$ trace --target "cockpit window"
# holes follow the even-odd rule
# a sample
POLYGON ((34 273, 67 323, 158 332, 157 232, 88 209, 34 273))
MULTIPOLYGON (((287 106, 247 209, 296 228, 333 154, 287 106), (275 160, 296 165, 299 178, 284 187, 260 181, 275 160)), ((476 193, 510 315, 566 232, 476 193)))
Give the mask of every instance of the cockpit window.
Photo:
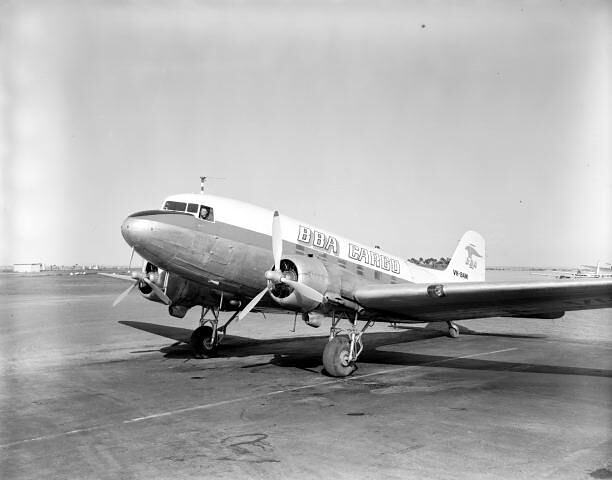
POLYGON ((170 201, 166 201, 163 208, 165 210, 170 210, 175 211, 184 212, 187 206, 187 204, 183 202, 170 201))
POLYGON ((200 219, 212 222, 214 222, 214 214, 213 209, 214 208, 203 205, 201 207, 200 205, 199 217, 200 219))
POLYGON ((197 213, 198 209, 198 204, 189 203, 187 207, 187 212, 190 213, 197 213))

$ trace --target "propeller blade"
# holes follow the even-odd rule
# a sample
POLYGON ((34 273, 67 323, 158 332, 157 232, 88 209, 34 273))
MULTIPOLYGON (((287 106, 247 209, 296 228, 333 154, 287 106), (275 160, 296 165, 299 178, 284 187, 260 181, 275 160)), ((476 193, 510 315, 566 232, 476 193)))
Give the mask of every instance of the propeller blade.
POLYGON ((171 299, 164 293, 162 289, 148 278, 146 276, 142 278, 145 283, 150 286, 157 297, 162 300, 162 302, 166 304, 166 305, 170 305, 171 303, 171 299))
POLYGON ((259 302, 268 291, 268 288, 265 288, 248 303, 244 309, 240 312, 238 316, 238 320, 242 320, 259 302))
POLYGON ((135 282, 131 285, 117 297, 114 301, 112 305, 112 307, 114 307, 120 303, 124 298, 128 296, 131 291, 136 287, 137 283, 138 282, 135 282))
POLYGON ((272 225, 272 247, 274 262, 275 270, 280 272, 280 264, 282 256, 282 232, 280 222, 279 212, 275 210, 272 225))
POLYGON ((292 287, 295 291, 301 295, 319 303, 323 303, 324 297, 321 293, 314 289, 304 284, 285 278, 281 278, 280 281, 292 287))
POLYGON ((130 259, 128 270, 129 271, 131 271, 131 266, 134 255, 135 249, 136 248, 132 247, 130 259))
POLYGON ((119 279, 123 280, 134 281, 134 277, 126 275, 110 273, 106 273, 98 272, 98 275, 106 276, 106 277, 119 279))

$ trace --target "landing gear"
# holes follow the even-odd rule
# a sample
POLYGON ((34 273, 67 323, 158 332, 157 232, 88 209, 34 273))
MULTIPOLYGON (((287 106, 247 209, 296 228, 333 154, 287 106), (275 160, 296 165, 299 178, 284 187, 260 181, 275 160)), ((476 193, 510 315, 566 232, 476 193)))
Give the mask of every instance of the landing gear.
POLYGON ((239 312, 237 310, 225 324, 219 327, 219 314, 220 308, 216 307, 202 307, 202 313, 200 319, 200 326, 192 333, 190 342, 194 352, 199 357, 211 357, 216 355, 218 347, 226 332, 228 325, 237 317, 239 312), (207 312, 212 312, 214 318, 210 319, 206 319, 207 312))
POLYGON ((457 325, 452 322, 447 322, 448 326, 448 335, 452 338, 457 338, 460 334, 458 325, 457 325))
POLYGON ((323 365, 328 374, 335 377, 344 377, 350 375, 356 368, 355 364, 349 360, 350 356, 350 339, 345 335, 339 335, 330 340, 325 347, 323 354, 323 365))
POLYGON ((333 312, 332 317, 332 325, 330 329, 330 334, 329 341, 324 350, 322 359, 325 370, 330 376, 339 377, 344 377, 353 373, 356 369, 356 360, 363 351, 362 334, 375 323, 369 320, 360 331, 356 325, 358 317, 358 312, 356 312, 354 319, 347 318, 351 324, 344 335, 344 330, 337 326, 342 317, 333 312))
POLYGON ((201 326, 194 330, 191 337, 191 345, 196 355, 200 357, 204 356, 211 357, 216 355, 217 349, 219 342, 213 339, 213 328, 207 325, 205 326, 201 326))

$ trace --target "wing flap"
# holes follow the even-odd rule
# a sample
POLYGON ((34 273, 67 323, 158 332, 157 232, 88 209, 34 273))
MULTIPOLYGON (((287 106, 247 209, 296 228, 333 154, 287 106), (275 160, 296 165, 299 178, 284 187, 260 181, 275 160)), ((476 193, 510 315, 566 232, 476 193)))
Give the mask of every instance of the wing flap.
POLYGON ((563 311, 580 310, 612 307, 612 280, 553 280, 542 282, 484 282, 464 283, 371 285, 358 288, 354 293, 355 300, 366 309, 377 311, 385 315, 416 321, 435 321, 506 316, 540 318, 558 318, 563 311))

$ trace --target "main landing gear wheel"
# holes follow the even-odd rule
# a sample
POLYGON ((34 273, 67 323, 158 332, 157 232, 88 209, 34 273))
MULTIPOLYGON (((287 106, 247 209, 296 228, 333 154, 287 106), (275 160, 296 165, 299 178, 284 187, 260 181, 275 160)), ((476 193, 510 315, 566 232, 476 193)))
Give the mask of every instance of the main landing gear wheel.
POLYGON ((198 356, 206 356, 208 357, 215 356, 217 352, 218 344, 213 341, 213 328, 207 325, 205 326, 201 326, 194 330, 191 337, 191 344, 195 354, 198 356))
POLYGON ((328 342, 323 353, 323 365, 328 374, 335 377, 344 377, 350 375, 356 368, 354 362, 349 361, 350 355, 350 342, 348 337, 344 335, 338 335, 328 342))
POLYGON ((455 324, 451 322, 448 322, 448 335, 452 338, 456 338, 458 337, 460 333, 459 331, 459 327, 455 324))

